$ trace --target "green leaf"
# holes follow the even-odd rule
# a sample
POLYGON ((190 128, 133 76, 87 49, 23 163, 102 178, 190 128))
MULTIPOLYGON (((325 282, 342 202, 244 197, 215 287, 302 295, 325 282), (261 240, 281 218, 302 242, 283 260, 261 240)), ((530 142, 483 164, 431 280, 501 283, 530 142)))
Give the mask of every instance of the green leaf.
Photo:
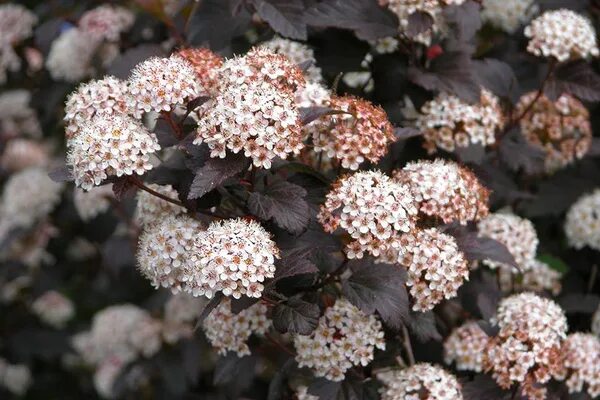
POLYGON ((552 255, 546 253, 538 256, 537 259, 542 262, 546 264, 551 268, 561 273, 561 274, 565 274, 570 270, 569 266, 565 262, 558 258, 552 255))

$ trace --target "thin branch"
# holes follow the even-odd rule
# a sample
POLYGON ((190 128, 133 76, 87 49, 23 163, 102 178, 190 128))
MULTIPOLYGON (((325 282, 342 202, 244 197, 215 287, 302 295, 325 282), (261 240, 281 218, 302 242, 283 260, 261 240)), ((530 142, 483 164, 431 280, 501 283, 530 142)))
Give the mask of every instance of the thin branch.
POLYGON ((269 333, 265 333, 265 337, 273 344, 277 347, 293 357, 297 356, 296 355, 295 352, 288 348, 284 345, 271 336, 269 333))
POLYGON ((415 359, 410 338, 408 331, 408 330, 404 324, 402 324, 403 348, 404 347, 408 360, 410 366, 414 365, 415 363, 415 359))
POLYGON ((178 125, 173 120, 171 113, 167 111, 163 111, 162 110, 161 115, 163 118, 169 125, 174 135, 178 140, 182 140, 184 136, 183 133, 178 125))
POLYGON ((547 83, 554 72, 557 63, 555 59, 552 58, 549 65, 547 73, 541 85, 534 98, 520 114, 511 122, 510 127, 514 126, 524 118, 529 112, 541 97, 543 94, 547 83))
POLYGON ((184 204, 178 200, 171 198, 156 191, 146 186, 139 178, 133 176, 129 176, 129 181, 140 189, 145 191, 152 195, 153 195, 163 200, 184 208, 186 208, 184 204))

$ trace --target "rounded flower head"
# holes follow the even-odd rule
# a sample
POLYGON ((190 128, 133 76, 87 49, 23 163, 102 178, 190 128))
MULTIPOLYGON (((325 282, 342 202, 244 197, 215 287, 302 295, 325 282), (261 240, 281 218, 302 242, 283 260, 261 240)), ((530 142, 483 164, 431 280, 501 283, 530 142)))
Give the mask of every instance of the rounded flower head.
POLYGON ((219 73, 219 79, 222 91, 229 87, 236 87, 253 82, 262 82, 271 84, 279 91, 285 91, 293 94, 306 83, 302 70, 283 54, 278 54, 271 50, 265 47, 255 47, 242 57, 233 58, 225 62, 219 73))
POLYGON ((445 370, 438 366, 426 363, 418 363, 408 368, 400 370, 395 370, 378 374, 377 378, 384 383, 384 387, 380 391, 382 400, 406 400, 410 399, 439 400, 461 400, 463 399, 461 386, 456 377, 445 370))
POLYGON ((49 177, 46 170, 41 168, 33 168, 24 170, 12 175, 5 184, 0 205, 0 226, 7 229, 18 228, 22 228, 27 229, 31 227, 40 219, 48 215, 60 201, 63 184, 52 181, 49 177))
POLYGON ((11 46, 31 36, 33 32, 33 27, 37 22, 38 20, 35 14, 19 4, 8 4, 0 5, 0 47, 11 46))
POLYGON ((164 308, 163 331, 163 338, 168 343, 173 344, 184 338, 191 338, 194 333, 194 327, 198 318, 199 318, 206 303, 204 299, 194 297, 186 293, 180 293, 171 296, 165 304, 164 308))
MULTIPOLYGON (((306 85, 296 92, 295 98, 297 107, 304 108, 312 107, 317 106, 326 106, 331 98, 331 92, 320 83, 308 82, 306 85)), ((310 123, 309 126, 313 126, 310 123)))
POLYGON ((536 56, 553 57, 560 62, 584 58, 595 57, 599 55, 596 39, 596 33, 590 21, 585 17, 567 9, 561 9, 546 12, 532 21, 525 29, 523 34, 530 39, 527 47, 528 51, 536 56))
POLYGON ((44 322, 47 324, 60 329, 74 316, 75 310, 72 301, 56 291, 48 291, 34 301, 32 305, 32 309, 37 316, 44 322))
POLYGON ((432 309, 444 299, 449 299, 456 296, 458 289, 469 276, 469 271, 465 257, 458 247, 456 241, 452 236, 442 233, 434 227, 426 230, 419 230, 415 233, 404 235, 400 240, 398 263, 407 268, 408 276, 406 282, 414 301, 413 310, 425 312, 432 309))
MULTIPOLYGON (((528 220, 512 214, 504 213, 494 213, 479 222, 478 226, 479 236, 492 238, 504 244, 522 270, 526 270, 531 267, 530 261, 534 259, 539 241, 533 224, 528 220)), ((493 269, 500 267, 512 270, 511 266, 486 259, 483 263, 493 269)))
POLYGON ((89 221, 108 210, 111 205, 111 200, 114 196, 112 184, 108 184, 102 186, 94 187, 87 191, 77 188, 74 189, 74 205, 80 217, 84 221, 89 221))
POLYGON ((41 128, 35 111, 30 105, 31 97, 31 93, 26 90, 18 89, 3 92, 0 96, 0 129, 5 137, 25 135, 36 137, 41 136, 41 128))
POLYGON ((52 43, 46 62, 46 67, 54 80, 63 80, 69 82, 77 82, 91 75, 94 71, 92 64, 92 59, 101 42, 93 35, 76 28, 70 28, 59 35, 52 43))
POLYGON ((325 203, 321 207, 318 218, 325 231, 331 233, 341 226, 354 240, 347 245, 347 254, 349 258, 362 258, 365 251, 377 256, 399 246, 399 237, 403 234, 414 230, 417 213, 413 198, 408 187, 391 179, 379 171, 365 171, 342 177, 333 185, 333 189, 327 194, 325 203))
POLYGON ((194 68, 196 76, 200 83, 201 92, 206 92, 210 94, 216 94, 219 83, 218 80, 218 73, 223 64, 223 60, 222 57, 206 48, 188 48, 177 51, 176 55, 188 61, 194 68))
POLYGON ((269 233, 257 222, 240 219, 231 219, 212 223, 204 233, 195 239, 195 246, 192 260, 195 264, 193 280, 190 282, 192 293, 196 296, 204 295, 211 298, 215 292, 220 291, 225 295, 239 298, 243 295, 250 297, 261 297, 264 287, 263 283, 265 279, 274 277, 275 268, 275 259, 279 257, 279 251, 269 233))
POLYGON ((489 337, 476 322, 468 322, 453 330, 444 343, 444 359, 447 364, 456 363, 456 370, 466 371, 481 372, 483 368, 482 364, 483 360, 483 353, 489 341, 489 337))
POLYGON ((332 307, 327 308, 324 314, 319 320, 317 328, 309 336, 301 335, 294 336, 294 345, 297 353, 296 359, 300 367, 308 367, 314 369, 315 375, 334 381, 342 381, 347 370, 358 365, 367 366, 374 358, 374 348, 385 349, 384 333, 380 321, 373 315, 366 315, 356 307, 344 299, 338 299, 332 307))
POLYGON ((447 28, 442 13, 444 7, 450 5, 459 5, 465 2, 465 0, 380 0, 380 2, 386 3, 388 8, 398 17, 401 31, 406 31, 409 24, 409 16, 414 13, 419 12, 425 13, 429 15, 433 18, 433 22, 432 27, 412 38, 412 40, 428 46, 431 42, 434 35, 445 36, 447 28))
POLYGON ((297 65, 301 65, 306 63, 310 63, 304 74, 307 82, 318 83, 323 80, 321 69, 316 65, 316 61, 313 49, 302 43, 279 37, 273 37, 275 38, 261 44, 261 46, 270 50, 275 53, 285 55, 289 60, 289 61, 297 65))
POLYGON ((599 338, 591 334, 575 333, 567 336, 561 349, 561 369, 555 377, 565 381, 570 393, 576 393, 581 392, 585 389, 592 399, 600 396, 600 342, 599 338))
POLYGON ((529 291, 539 293, 544 291, 548 291, 554 295, 558 295, 562 289, 561 280, 562 276, 561 273, 553 269, 547 264, 536 259, 533 259, 528 262, 524 272, 518 275, 514 275, 513 271, 502 268, 498 271, 498 280, 501 290, 507 293, 514 292, 529 291))
POLYGON ((484 0, 481 15, 482 19, 491 23, 495 26, 509 33, 515 33, 520 26, 528 21, 532 16, 536 14, 539 8, 535 3, 535 0, 484 0))
POLYGON ((595 250, 600 250, 600 218, 598 211, 600 208, 600 189, 597 189, 591 193, 581 196, 570 208, 567 213, 564 228, 564 230, 570 246, 577 249, 587 246, 595 250))
POLYGON ((95 37, 100 40, 117 41, 121 33, 126 31, 133 25, 135 18, 134 14, 130 11, 122 7, 105 4, 97 7, 84 13, 81 17, 78 24, 81 30, 91 34, 95 37))
POLYGON ((583 158, 590 148, 592 140, 592 131, 588 111, 582 103, 568 94, 563 94, 554 102, 543 95, 534 102, 538 92, 530 92, 521 97, 516 107, 516 114, 521 115, 533 102, 533 106, 523 117, 520 122, 521 131, 527 141, 533 145, 545 151, 546 155, 545 166, 548 173, 564 167, 578 159, 583 158))
POLYGON ((30 370, 25 364, 10 364, 4 359, 0 357, 0 387, 4 387, 9 392, 19 397, 24 395, 32 384, 32 375, 30 370))
POLYGON ((46 146, 37 141, 26 139, 13 139, 8 142, 0 159, 0 166, 7 171, 13 172, 32 167, 42 167, 47 166, 50 160, 49 150, 46 146))
POLYGON ((409 163, 401 170, 394 172, 394 178, 409 187, 414 198, 418 205, 419 212, 424 216, 438 218, 445 223, 456 221, 463 224, 480 219, 488 215, 488 206, 489 192, 469 169, 451 161, 439 159, 432 161, 423 160, 409 163))
POLYGON ((200 223, 186 216, 172 216, 159 220, 154 224, 146 226, 139 240, 137 256, 138 268, 144 277, 150 280, 155 288, 163 287, 168 288, 175 294, 182 291, 190 293, 194 276, 194 267, 190 260, 192 255, 194 240, 203 232, 200 223))
POLYGON ((327 106, 335 110, 340 110, 344 113, 325 116, 311 125, 309 130, 311 134, 315 152, 324 152, 328 157, 340 160, 342 167, 353 170, 357 170, 360 164, 367 160, 375 163, 386 154, 388 145, 395 141, 394 129, 388 119, 385 110, 367 101, 350 96, 344 97, 332 97, 327 106))
POLYGON ((231 351, 236 353, 238 357, 242 357, 251 353, 247 343, 249 337, 253 334, 262 335, 266 333, 271 325, 270 321, 267 317, 267 307, 261 303, 257 303, 235 315, 231 310, 231 300, 225 299, 206 318, 203 323, 203 330, 212 346, 217 350, 219 354, 224 355, 231 351))
MULTIPOLYGON (((145 191, 138 191, 137 196, 137 203, 135 217, 136 221, 141 225, 144 225, 157 222, 161 220, 165 217, 172 215, 178 215, 186 212, 185 208, 166 201, 145 191)), ((170 185, 166 185, 148 184, 147 186, 151 189, 172 199, 178 199, 179 196, 177 191, 170 185)))
POLYGON ((417 127, 423 132, 425 141, 424 147, 432 154, 439 149, 452 152, 459 148, 464 148, 474 144, 487 146, 495 143, 495 133, 504 126, 504 119, 498 98, 485 89, 481 89, 480 103, 474 104, 469 104, 454 96, 447 93, 441 93, 422 107, 421 114, 417 120, 417 127))
POLYGON ((225 158, 227 149, 235 154, 243 151, 244 155, 252 159, 256 167, 270 168, 272 160, 276 157, 285 159, 291 154, 298 154, 303 147, 299 113, 295 103, 294 94, 285 90, 280 90, 266 80, 257 80, 250 76, 243 76, 239 84, 226 85, 218 96, 202 105, 199 114, 203 116, 198 123, 197 136, 193 144, 206 143, 211 150, 211 157, 225 158))
POLYGON ((497 315, 493 321, 500 329, 496 337, 492 338, 484 354, 483 366, 485 371, 491 371, 493 377, 501 388, 509 389, 513 384, 520 385, 521 393, 531 399, 545 399, 546 390, 541 385, 549 381, 552 374, 559 372, 560 347, 568 329, 565 315, 562 309, 554 302, 540 297, 531 293, 527 292, 511 296, 502 300, 498 308, 497 315))
POLYGON ((161 326, 159 321, 153 319, 148 312, 132 304, 120 304, 108 307, 100 311, 94 316, 90 332, 79 333, 73 339, 73 345, 85 362, 91 365, 98 366, 113 357, 117 357, 125 364, 134 360, 140 356, 149 357, 157 353, 161 346, 161 326))
POLYGON ((176 106, 183 106, 186 102, 196 98, 202 93, 193 64, 183 58, 175 54, 167 58, 152 57, 138 64, 131 73, 128 80, 129 95, 128 103, 136 117, 140 117, 145 112, 156 111, 154 112, 170 111, 176 106))
POLYGON ((97 116, 73 138, 66 142, 70 150, 67 156, 67 163, 72 169, 76 185, 85 190, 91 189, 94 185, 98 185, 110 176, 141 175, 152 168, 149 156, 160 149, 156 136, 145 128, 142 123, 128 116, 116 114, 112 116, 97 116))
POLYGON ((65 134, 68 140, 80 133, 83 128, 88 125, 91 119, 95 116, 102 116, 106 117, 118 114, 125 114, 129 112, 126 103, 127 86, 125 82, 111 76, 107 76, 99 80, 93 80, 89 82, 81 84, 77 89, 68 96, 65 106, 65 115, 64 120, 66 125, 65 134))

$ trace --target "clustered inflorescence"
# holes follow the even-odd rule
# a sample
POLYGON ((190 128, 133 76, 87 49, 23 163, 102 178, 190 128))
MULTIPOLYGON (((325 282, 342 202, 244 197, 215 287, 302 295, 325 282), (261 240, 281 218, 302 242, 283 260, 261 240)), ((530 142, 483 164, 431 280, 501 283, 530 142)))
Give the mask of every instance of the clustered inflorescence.
POLYGON ((582 103, 574 97, 564 93, 554 102, 543 95, 535 100, 538 92, 529 92, 521 97, 516 107, 517 116, 525 113, 520 121, 521 132, 528 142, 541 149, 546 153, 545 168, 550 172, 564 167, 585 156, 591 146, 592 134, 588 111, 582 103))
POLYGON ((382 396, 381 400, 400 400, 413 399, 442 400, 462 400, 463 398, 460 384, 456 377, 438 366, 426 363, 419 363, 402 370, 385 372, 378 375, 378 379, 384 383, 384 387, 380 391, 382 396))
POLYGON ((32 304, 32 309, 42 321, 49 325, 60 329, 74 316, 75 310, 74 306, 71 300, 57 291, 52 290, 46 292, 36 299, 32 304))
POLYGON ((531 293, 526 292, 503 299, 500 303, 495 320, 499 328, 499 332, 490 342, 484 354, 483 365, 485 370, 490 372, 500 387, 507 389, 518 384, 522 394, 534 400, 541 400, 545 399, 546 390, 542 385, 548 382, 554 374, 558 373, 560 366, 560 349, 567 332, 567 320, 561 308, 551 300, 545 299, 531 293))
POLYGON ((102 186, 94 187, 88 191, 77 188, 75 189, 73 199, 74 205, 79 215, 83 221, 88 221, 105 212, 110 208, 112 199, 114 199, 112 184, 108 184, 102 186))
POLYGON ((326 309, 325 313, 319 320, 317 328, 308 336, 300 335, 294 336, 294 345, 297 353, 296 359, 300 367, 308 367, 313 369, 316 375, 334 381, 340 381, 344 379, 346 371, 352 367, 359 365, 366 366, 373 360, 375 348, 383 350, 385 347, 384 334, 381 323, 374 315, 366 315, 355 306, 343 298, 337 300, 333 306, 326 309))
POLYGON ((490 339, 487 335, 476 322, 468 322, 454 329, 444 342, 444 361, 448 364, 455 363, 457 369, 463 371, 481 372, 483 369, 483 353, 487 346, 490 339))
POLYGON ((327 232, 333 232, 339 227, 345 230, 354 240, 347 245, 347 257, 352 258, 362 258, 365 252, 378 256, 393 248, 397 248, 399 244, 398 240, 401 235, 414 229, 417 212, 411 193, 407 186, 395 181, 378 171, 362 171, 349 176, 343 177, 334 184, 333 190, 329 192, 318 216, 319 220, 327 232))
MULTIPOLYGON (((163 219, 169 216, 174 216, 187 212, 185 208, 172 203, 158 197, 146 191, 139 191, 137 195, 137 201, 135 219, 140 225, 144 225, 154 223, 163 219)), ((147 184, 147 187, 167 197, 175 200, 179 198, 177 191, 170 185, 147 184)))
POLYGON ((484 21, 488 21, 495 26, 509 33, 515 33, 521 26, 532 18, 538 12, 539 7, 534 0, 483 0, 481 16, 484 21))
POLYGON ((598 212, 600 208, 600 190, 596 190, 591 193, 581 196, 570 208, 567 213, 565 221, 564 230, 570 246, 575 248, 580 249, 586 246, 595 250, 600 250, 600 216, 598 212))
POLYGON ((428 101, 422 108, 416 125, 423 133, 425 141, 424 146, 430 154, 434 153, 439 149, 451 152, 474 145, 489 146, 496 142, 495 133, 504 126, 504 119, 498 98, 486 89, 482 89, 479 104, 469 104, 455 96, 445 93, 441 93, 432 100, 428 101))
POLYGON ((223 63, 223 58, 206 48, 187 48, 179 50, 176 54, 191 64, 195 72, 195 77, 199 80, 201 91, 210 94, 216 94, 219 83, 218 69, 222 67, 223 63))
POLYGON ((0 84, 4 84, 7 79, 7 71, 14 72, 18 70, 21 66, 21 60, 12 47, 32 35, 34 26, 38 20, 36 15, 23 6, 16 4, 4 4, 0 6, 0 84))
POLYGON ((565 381, 570 393, 577 393, 586 390, 592 399, 600 395, 600 340, 596 335, 581 333, 575 333, 567 336, 562 346, 561 353, 560 370, 554 375, 559 379, 565 381))
POLYGON ((250 349, 247 342, 251 334, 262 335, 268 331, 271 323, 267 316, 267 308, 265 305, 258 303, 236 314, 231 311, 231 300, 225 300, 209 314, 203 323, 204 332, 212 346, 217 349, 218 353, 224 355, 228 352, 235 352, 239 358, 250 354, 250 349))
POLYGON ((567 9, 561 9, 546 12, 532 21, 525 29, 523 34, 530 39, 527 47, 528 51, 537 56, 552 57, 561 62, 584 58, 596 57, 600 54, 597 45, 595 29, 587 18, 567 9))

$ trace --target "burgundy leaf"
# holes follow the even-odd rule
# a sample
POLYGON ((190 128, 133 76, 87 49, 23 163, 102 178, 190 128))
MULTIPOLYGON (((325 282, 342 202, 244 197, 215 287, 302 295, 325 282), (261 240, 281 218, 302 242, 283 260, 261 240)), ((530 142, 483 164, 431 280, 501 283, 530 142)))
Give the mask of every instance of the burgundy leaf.
POLYGON ((281 333, 288 333, 304 335, 308 335, 316 329, 320 315, 320 310, 318 306, 296 298, 290 298, 289 300, 276 306, 273 311, 272 319, 274 328, 281 333))
POLYGON ((118 178, 113 182, 112 189, 116 199, 120 201, 125 198, 128 197, 134 193, 137 187, 133 184, 128 176, 123 176, 118 178))
POLYGON ((307 248, 302 248, 298 249, 295 249, 288 251, 283 254, 281 259, 276 262, 276 268, 274 280, 277 280, 302 274, 315 273, 319 271, 315 264, 311 260, 311 250, 307 248))
POLYGON ((328 115, 341 114, 345 113, 344 111, 331 109, 333 108, 319 106, 313 106, 315 107, 300 108, 299 110, 301 122, 304 126, 318 119, 323 116, 328 115))
POLYGON ((189 190, 188 199, 196 199, 203 196, 220 185, 228 179, 236 175, 246 169, 249 165, 249 160, 240 153, 236 154, 228 154, 224 159, 218 158, 211 158, 205 162, 203 166, 197 170, 189 190))
POLYGON ((429 13, 421 11, 416 11, 409 15, 408 20, 408 25, 406 30, 406 34, 410 37, 415 37, 421 33, 428 31, 432 27, 434 23, 434 19, 429 13))
POLYGON ((600 101, 600 77, 585 60, 579 60, 558 67, 553 76, 546 84, 544 93, 553 100, 557 98, 563 93, 569 93, 585 101, 592 101, 590 102, 600 101))
POLYGON ((65 165, 58 167, 49 172, 48 176, 55 182, 70 182, 74 180, 71 169, 65 165))
POLYGON ((307 28, 303 18, 304 5, 302 0, 250 0, 256 8, 258 16, 267 22, 275 32, 285 37, 300 40, 307 40, 307 28))
POLYGON ((528 142, 523 136, 519 128, 515 127, 508 132, 502 139, 499 149, 499 153, 503 161, 511 170, 516 171, 522 170, 529 175, 537 174, 543 172, 546 153, 541 148, 535 147, 528 142))

